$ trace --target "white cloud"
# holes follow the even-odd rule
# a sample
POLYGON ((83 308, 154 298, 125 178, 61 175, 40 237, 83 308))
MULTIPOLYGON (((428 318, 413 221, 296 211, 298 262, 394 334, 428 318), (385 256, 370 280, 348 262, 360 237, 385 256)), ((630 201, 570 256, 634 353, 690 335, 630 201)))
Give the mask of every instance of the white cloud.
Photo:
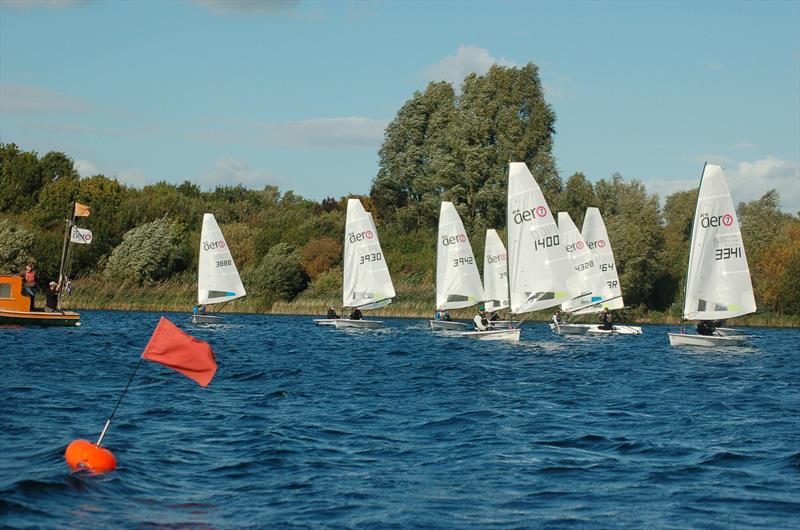
POLYGON ((146 185, 155 183, 158 179, 152 178, 142 171, 137 169, 130 169, 119 172, 121 173, 115 175, 118 181, 132 186, 141 188, 146 185))
POLYGON ((94 164, 88 161, 84 160, 74 160, 74 166, 77 171, 81 177, 90 177, 96 175, 100 173, 97 168, 94 164))
POLYGON ((216 14, 221 15, 269 15, 276 14, 290 10, 296 6, 298 2, 297 0, 190 0, 192 3, 206 7, 216 14))
POLYGON ((78 99, 47 89, 30 85, 0 84, 0 113, 35 113, 58 112, 79 113, 88 111, 88 104, 78 99))
MULTIPOLYGON (((776 189, 781 195, 781 210, 794 215, 800 210, 800 166, 797 162, 779 159, 773 156, 769 156, 763 159, 751 162, 729 160, 721 164, 735 205, 741 202, 747 202, 758 199, 771 189, 776 189)), ((657 179, 643 181, 649 193, 658 193, 663 205, 665 199, 673 193, 693 189, 699 185, 700 174, 694 179, 673 180, 657 179)), ((720 163, 712 157, 705 159, 712 163, 720 163)))
POLYGON ((340 118, 322 118, 291 122, 274 122, 261 124, 256 126, 261 132, 261 141, 274 146, 336 148, 349 146, 374 147, 380 144, 383 139, 384 130, 388 123, 387 121, 358 117, 344 117, 340 118))
POLYGON ((493 64, 509 67, 516 66, 516 64, 503 58, 499 59, 493 58, 487 49, 470 46, 460 46, 455 56, 449 55, 438 62, 423 69, 423 75, 430 81, 446 81, 450 83, 456 88, 460 87, 465 77, 471 73, 482 74, 486 73, 493 64))
POLYGON ((280 188, 284 183, 279 179, 267 171, 261 171, 252 169, 247 162, 242 161, 227 157, 217 161, 214 169, 210 172, 200 177, 199 184, 213 188, 219 185, 234 185, 241 184, 249 188, 260 189, 267 185, 278 185, 280 188))

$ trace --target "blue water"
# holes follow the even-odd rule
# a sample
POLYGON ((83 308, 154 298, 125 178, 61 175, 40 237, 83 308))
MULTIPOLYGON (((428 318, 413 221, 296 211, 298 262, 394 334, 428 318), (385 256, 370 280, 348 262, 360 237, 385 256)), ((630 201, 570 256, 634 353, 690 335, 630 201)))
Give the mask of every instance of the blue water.
POLYGON ((220 367, 208 389, 161 365, 145 362, 137 373, 104 442, 120 461, 117 471, 101 476, 71 474, 62 457, 67 444, 78 437, 95 441, 158 320, 160 313, 85 311, 81 328, 0 328, 0 404, 0 526, 23 528, 552 528, 798 528, 800 524, 800 330, 752 329, 752 347, 723 353, 669 347, 665 326, 645 326, 643 337, 554 337, 544 323, 525 323, 521 343, 479 342, 431 332, 423 320, 387 319, 388 330, 350 331, 314 326, 309 317, 226 315, 226 325, 205 327, 186 325, 187 314, 166 315, 192 334, 212 344, 220 367))

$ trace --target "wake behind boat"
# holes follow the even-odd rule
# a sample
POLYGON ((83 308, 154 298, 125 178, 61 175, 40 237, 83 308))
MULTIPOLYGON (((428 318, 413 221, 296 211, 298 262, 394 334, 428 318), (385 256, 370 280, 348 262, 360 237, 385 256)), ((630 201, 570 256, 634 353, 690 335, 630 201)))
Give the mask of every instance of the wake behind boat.
POLYGON ((219 316, 205 314, 205 306, 229 301, 245 296, 246 292, 243 285, 229 248, 213 214, 205 213, 203 219, 200 242, 198 268, 198 302, 190 321, 195 324, 213 324, 220 323, 224 320, 219 316))
POLYGON ((692 346, 713 347, 740 346, 746 344, 748 338, 743 335, 732 336, 715 333, 713 322, 727 319, 755 312, 756 307, 749 270, 742 238, 732 199, 721 168, 715 165, 705 164, 701 178, 691 239, 684 298, 683 318, 687 320, 698 320, 698 335, 686 333, 682 325, 680 333, 667 333, 671 346, 692 346))

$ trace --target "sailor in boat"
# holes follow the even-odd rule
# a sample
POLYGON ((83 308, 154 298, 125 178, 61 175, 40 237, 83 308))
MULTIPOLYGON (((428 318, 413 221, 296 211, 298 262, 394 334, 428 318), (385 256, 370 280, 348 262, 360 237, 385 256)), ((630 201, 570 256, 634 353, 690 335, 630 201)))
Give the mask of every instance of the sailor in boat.
POLYGON ((716 330, 716 322, 708 320, 702 320, 697 322, 696 330, 699 335, 712 336, 716 330))
POLYGON ((446 310, 438 309, 435 313, 435 320, 440 321, 451 321, 452 319, 451 315, 446 310))
POLYGON ((23 289, 22 287, 23 294, 27 295, 30 299, 30 311, 34 311, 34 301, 36 294, 37 273, 33 269, 32 264, 27 264, 24 271, 19 274, 23 279, 23 289))
POLYGON ((553 316, 553 321, 556 326, 559 326, 565 324, 565 320, 564 320, 562 311, 558 308, 553 316))
POLYGON ((358 308, 354 308, 350 314, 349 318, 352 320, 361 320, 363 315, 360 309, 358 308))
POLYGON ((491 323, 488 318, 488 314, 484 306, 480 306, 478 313, 474 316, 473 320, 476 331, 487 331, 493 329, 493 325, 491 323))
POLYGON ((58 298, 60 287, 55 281, 50 281, 48 287, 44 292, 45 300, 45 304, 44 311, 52 313, 53 312, 60 312, 58 308, 58 298))
POLYGON ((500 320, 500 318, 499 314, 495 311, 493 311, 490 318, 489 319, 490 322, 495 322, 499 320, 500 320))
POLYGON ((200 304, 193 306, 193 315, 205 315, 206 313, 206 309, 204 305, 198 305, 200 304))
POLYGON ((335 308, 331 305, 328 310, 327 313, 327 318, 330 319, 337 319, 340 317, 339 316, 336 312, 335 308))
POLYGON ((604 330, 610 331, 613 330, 613 317, 606 306, 601 314, 600 312, 600 319, 602 323, 599 327, 604 330))

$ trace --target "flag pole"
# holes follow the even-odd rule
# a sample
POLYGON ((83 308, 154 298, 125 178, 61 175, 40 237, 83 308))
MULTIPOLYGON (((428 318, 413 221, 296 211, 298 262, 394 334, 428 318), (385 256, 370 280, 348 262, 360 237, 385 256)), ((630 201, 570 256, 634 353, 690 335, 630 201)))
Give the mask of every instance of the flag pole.
POLYGON ((97 442, 94 444, 98 447, 100 446, 106 434, 112 420, 118 408, 132 381, 134 376, 138 370, 141 364, 144 359, 143 355, 139 360, 124 389, 115 406, 111 414, 107 420, 97 442))

